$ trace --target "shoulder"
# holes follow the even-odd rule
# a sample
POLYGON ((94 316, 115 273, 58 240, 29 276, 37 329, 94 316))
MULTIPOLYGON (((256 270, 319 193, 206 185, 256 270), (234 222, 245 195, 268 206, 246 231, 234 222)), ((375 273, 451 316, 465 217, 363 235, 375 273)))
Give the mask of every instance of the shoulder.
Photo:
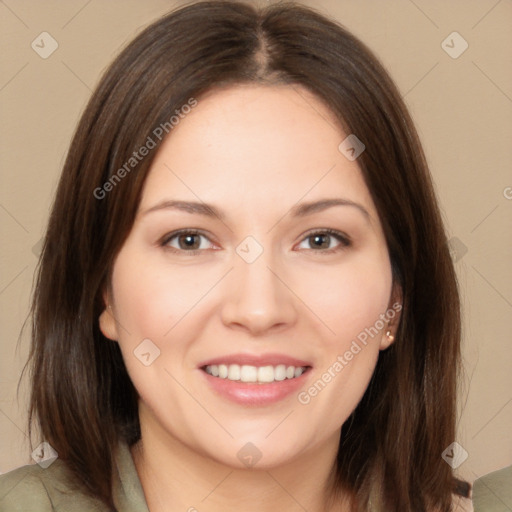
POLYGON ((0 512, 80 512, 103 512, 107 510, 98 501, 74 490, 71 482, 69 470, 61 460, 58 459, 47 468, 43 468, 36 464, 21 467, 0 476, 0 512))
POLYGON ((485 511, 491 512, 495 511, 506 510, 506 506, 512 505, 512 465, 483 476, 479 478, 474 482, 473 489, 473 498, 476 512, 485 511))
POLYGON ((41 473, 42 469, 35 465, 21 467, 6 474, 0 475, 0 512, 29 510, 40 511, 53 511, 52 502, 41 477, 41 473))

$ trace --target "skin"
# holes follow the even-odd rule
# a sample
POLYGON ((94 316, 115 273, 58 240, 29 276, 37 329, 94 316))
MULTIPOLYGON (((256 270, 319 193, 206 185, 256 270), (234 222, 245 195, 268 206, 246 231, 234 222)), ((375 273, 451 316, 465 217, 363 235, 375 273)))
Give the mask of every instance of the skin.
POLYGON ((400 290, 393 286, 390 262, 379 218, 356 161, 349 161, 337 148, 345 136, 333 115, 319 99, 299 87, 247 85, 209 92, 169 135, 153 161, 133 228, 115 261, 110 290, 104 297, 109 306, 99 318, 103 334, 119 342, 128 372, 140 395, 139 412, 143 439, 131 450, 151 511, 176 510, 224 511, 327 510, 325 486, 336 456, 341 426, 358 404, 368 384, 380 352, 393 342, 384 332, 397 330, 398 314, 307 404, 300 403, 296 393, 273 405, 257 406, 238 405, 218 395, 206 383, 198 364, 208 359, 234 353, 257 354, 275 352, 310 361, 312 366, 302 390, 307 390, 351 345, 359 333, 372 326, 400 297, 400 290), (146 212, 167 200, 205 202, 224 212, 222 219, 165 207, 146 212), (361 206, 335 206, 300 217, 291 214, 294 206, 324 199, 343 198, 361 206), (165 236, 185 227, 198 229, 206 235, 194 239, 200 248, 193 256, 177 236, 166 243, 165 236), (252 263, 247 263, 235 250, 249 234, 259 243, 264 252, 252 263), (160 355, 147 367, 134 355, 134 349, 146 338, 160 349, 160 355), (255 466, 247 469, 236 454, 249 441, 263 454, 255 466), (351 238, 348 246, 331 236, 318 248, 310 231, 337 230, 351 238))

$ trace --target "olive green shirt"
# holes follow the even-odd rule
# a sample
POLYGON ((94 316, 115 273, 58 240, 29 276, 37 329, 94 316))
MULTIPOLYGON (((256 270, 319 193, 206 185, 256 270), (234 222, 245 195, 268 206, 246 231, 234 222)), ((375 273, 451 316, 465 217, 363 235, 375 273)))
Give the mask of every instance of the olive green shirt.
POLYGON ((512 465, 484 476, 475 481, 473 490, 474 502, 474 512, 508 512, 512 511, 512 465))
MULTIPOLYGON (((111 512, 103 503, 98 500, 75 491, 73 487, 70 472, 64 462, 57 458, 52 464, 45 469, 36 464, 21 467, 0 476, 0 512, 111 512)), ((118 512, 149 512, 141 484, 129 448, 126 444, 120 444, 116 460, 117 469, 113 484, 114 503, 118 512)))
MULTIPOLYGON (((21 467, 6 474, 0 476, 0 512, 111 512, 102 502, 74 490, 70 472, 62 460, 56 459, 50 466, 45 469, 36 464, 21 467)), ((113 484, 114 503, 118 512, 149 512, 141 484, 128 445, 120 443, 116 460, 117 469, 113 484)), ((454 496, 454 510, 458 512, 471 512, 473 508, 470 500, 454 496)))

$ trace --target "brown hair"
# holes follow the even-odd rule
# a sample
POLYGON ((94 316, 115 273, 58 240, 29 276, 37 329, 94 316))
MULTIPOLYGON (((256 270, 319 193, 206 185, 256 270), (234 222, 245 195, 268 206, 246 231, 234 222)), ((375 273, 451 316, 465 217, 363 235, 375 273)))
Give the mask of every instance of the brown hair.
POLYGON ((112 473, 117 443, 121 440, 131 444, 140 438, 136 395, 117 344, 101 335, 97 320, 104 307, 102 293, 108 285, 113 262, 130 231, 155 149, 98 200, 98 193, 141 146, 186 103, 215 88, 242 83, 302 85, 325 102, 348 133, 354 133, 367 147, 357 160, 382 222, 395 280, 403 290, 403 310, 395 342, 380 355, 372 380, 357 408, 342 427, 337 463, 332 473, 332 490, 349 492, 358 511, 367 510, 370 499, 376 510, 449 510, 454 481, 451 469, 440 457, 444 449, 454 441, 457 373, 459 366, 460 313, 456 280, 429 171, 415 128, 395 84, 369 49, 341 26, 311 9, 291 3, 279 3, 259 9, 242 2, 208 1, 185 6, 153 23, 123 50, 103 76, 78 124, 61 176, 44 243, 32 308, 32 347, 29 361, 32 381, 29 426, 36 420, 43 437, 53 446, 88 492, 112 507, 112 473))

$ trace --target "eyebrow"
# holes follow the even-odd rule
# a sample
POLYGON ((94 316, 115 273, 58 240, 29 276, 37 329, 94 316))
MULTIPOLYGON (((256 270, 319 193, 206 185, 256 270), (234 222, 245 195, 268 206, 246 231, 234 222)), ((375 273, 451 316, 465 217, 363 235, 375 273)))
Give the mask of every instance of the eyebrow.
POLYGON ((221 211, 212 205, 201 202, 184 201, 174 200, 165 200, 142 212, 142 216, 152 212, 164 210, 177 210, 186 212, 192 214, 197 214, 210 217, 216 217, 222 220, 226 217, 221 211))
POLYGON ((348 206, 356 208, 359 211, 370 221, 370 215, 366 208, 365 208, 360 204, 350 200, 341 198, 333 198, 331 199, 327 199, 306 203, 302 203, 293 207, 290 212, 293 216, 302 217, 325 210, 332 207, 339 206, 348 206))
MULTIPOLYGON (((165 200, 142 212, 142 215, 146 215, 152 212, 164 210, 177 210, 192 214, 197 214, 209 217, 216 217, 223 221, 227 216, 223 212, 214 206, 201 202, 173 200, 165 200)), ((289 210, 290 214, 295 217, 304 217, 337 206, 345 206, 354 207, 364 215, 367 220, 371 218, 369 212, 360 204, 350 200, 341 198, 331 198, 310 202, 297 204, 289 210)))

